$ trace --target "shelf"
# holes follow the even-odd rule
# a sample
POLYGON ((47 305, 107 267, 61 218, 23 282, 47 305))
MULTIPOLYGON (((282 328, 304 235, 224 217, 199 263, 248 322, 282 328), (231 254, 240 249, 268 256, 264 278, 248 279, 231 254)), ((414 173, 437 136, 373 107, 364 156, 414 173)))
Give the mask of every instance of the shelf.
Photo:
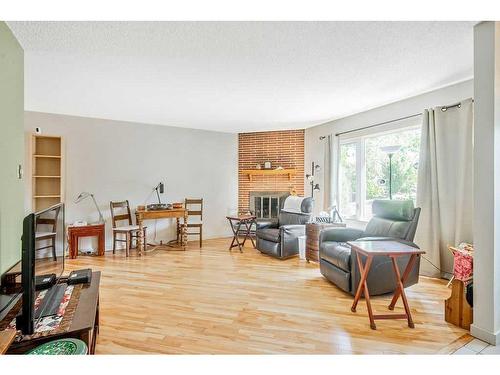
POLYGON ((32 155, 36 158, 48 158, 61 159, 61 155, 48 155, 34 154, 36 155, 32 155))
POLYGON ((294 169, 261 169, 259 170, 256 169, 252 170, 243 170, 239 172, 246 175, 247 175, 250 181, 252 181, 254 176, 275 175, 273 176, 282 175, 288 175, 288 180, 291 180, 292 176, 296 174, 296 170, 294 169))
POLYGON ((58 136, 33 134, 31 138, 31 146, 30 150, 32 166, 31 178, 32 186, 32 201, 33 209, 37 211, 42 210, 64 200, 64 189, 63 185, 64 167, 64 154, 63 139, 58 136))

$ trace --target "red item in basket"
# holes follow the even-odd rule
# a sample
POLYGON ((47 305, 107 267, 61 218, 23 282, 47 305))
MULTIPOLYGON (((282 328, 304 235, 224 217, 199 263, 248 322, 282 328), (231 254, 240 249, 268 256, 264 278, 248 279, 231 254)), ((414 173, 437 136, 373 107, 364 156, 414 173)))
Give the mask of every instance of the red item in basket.
POLYGON ((473 252, 459 249, 452 249, 454 257, 454 271, 453 271, 455 279, 462 281, 466 281, 472 277, 473 271, 473 252))

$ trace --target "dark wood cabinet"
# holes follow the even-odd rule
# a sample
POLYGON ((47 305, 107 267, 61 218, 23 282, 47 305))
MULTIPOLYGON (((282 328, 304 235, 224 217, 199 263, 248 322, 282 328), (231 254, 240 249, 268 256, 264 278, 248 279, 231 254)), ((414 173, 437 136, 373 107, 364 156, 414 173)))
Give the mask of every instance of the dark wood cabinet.
POLYGON ((326 228, 333 227, 344 227, 347 225, 344 223, 310 223, 306 225, 306 258, 307 262, 313 261, 314 262, 319 262, 319 237, 322 230, 326 228))

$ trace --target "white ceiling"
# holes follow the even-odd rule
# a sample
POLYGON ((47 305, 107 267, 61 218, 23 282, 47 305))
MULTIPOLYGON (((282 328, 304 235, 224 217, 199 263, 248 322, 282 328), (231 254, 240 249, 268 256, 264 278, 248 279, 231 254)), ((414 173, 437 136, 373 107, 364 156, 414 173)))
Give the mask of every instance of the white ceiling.
POLYGON ((25 50, 25 106, 26 110, 232 132, 303 128, 385 104, 471 78, 473 74, 473 22, 8 22, 10 27, 25 50))

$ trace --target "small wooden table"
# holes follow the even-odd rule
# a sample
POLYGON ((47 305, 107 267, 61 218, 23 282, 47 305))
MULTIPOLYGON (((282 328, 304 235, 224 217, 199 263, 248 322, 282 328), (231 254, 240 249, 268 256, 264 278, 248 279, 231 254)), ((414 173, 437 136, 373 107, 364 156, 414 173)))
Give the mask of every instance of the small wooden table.
POLYGON ((324 229, 332 227, 346 227, 346 223, 307 223, 306 226, 306 258, 307 262, 313 261, 319 263, 319 239, 321 231, 324 229))
POLYGON ((146 243, 144 238, 143 223, 144 220, 157 219, 172 218, 176 218, 178 225, 181 218, 183 218, 182 229, 181 243, 180 243, 183 250, 186 250, 187 242, 187 227, 188 211, 184 208, 178 209, 152 210, 136 210, 136 220, 139 227, 138 235, 137 242, 138 240, 137 246, 139 255, 145 254, 145 245, 146 243))
POLYGON ((68 235, 69 255, 70 259, 75 259, 78 255, 78 248, 79 238, 84 237, 91 237, 95 236, 98 237, 98 250, 97 255, 102 256, 104 255, 105 247, 105 223, 99 224, 94 224, 82 226, 68 226, 68 235))
POLYGON ((414 328, 414 324, 412 318, 408 302, 404 290, 404 284, 412 269, 418 256, 426 252, 396 241, 347 241, 354 253, 361 274, 361 278, 354 299, 351 309, 352 312, 356 312, 356 307, 362 293, 366 301, 371 328, 376 330, 375 319, 407 319, 409 328, 414 328), (391 258, 397 287, 388 308, 392 311, 396 303, 400 296, 401 296, 406 314, 373 314, 370 299, 367 283, 367 278, 374 256, 387 256, 391 258), (401 277, 396 258, 410 254, 410 258, 402 276, 401 277), (367 257, 364 266, 359 255, 361 254, 367 257))
POLYGON ((248 215, 243 215, 241 216, 226 216, 230 224, 233 234, 233 238, 229 250, 231 251, 233 247, 238 246, 240 252, 242 252, 242 248, 249 237, 254 248, 256 247, 255 243, 253 239, 250 234, 252 225, 256 223, 256 216, 248 215), (239 236, 242 224, 245 226, 243 243, 239 241, 239 236))

